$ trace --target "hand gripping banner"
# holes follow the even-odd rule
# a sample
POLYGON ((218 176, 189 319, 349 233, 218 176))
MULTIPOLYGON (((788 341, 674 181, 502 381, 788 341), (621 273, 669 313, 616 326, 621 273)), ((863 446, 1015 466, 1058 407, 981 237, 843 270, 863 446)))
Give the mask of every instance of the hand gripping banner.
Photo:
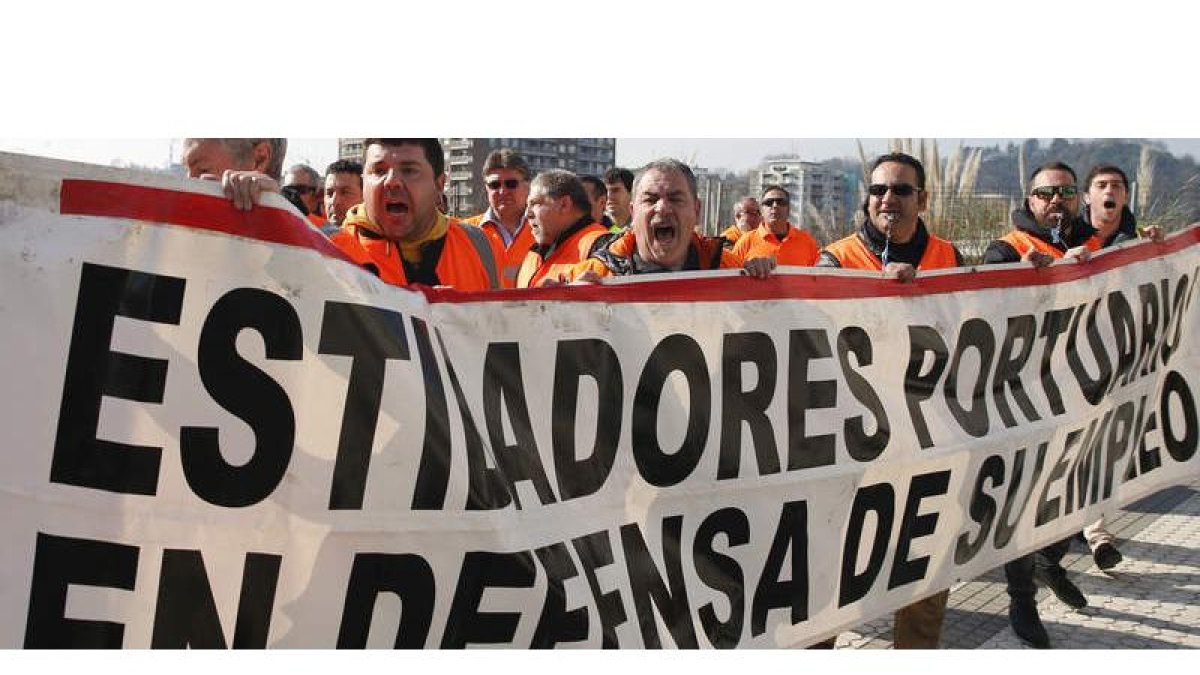
POLYGON ((1200 228, 1193 225, 1159 243, 1136 243, 1042 270, 1012 265, 923 274, 907 285, 863 273, 787 268, 765 282, 718 271, 607 285, 477 294, 389 287, 349 262, 276 194, 248 213, 236 211, 213 184, 7 154, 0 156, 0 511, 0 647, 777 647, 806 645, 975 576, 1066 535, 1148 493, 1198 477, 1200 353, 1196 338, 1200 228))

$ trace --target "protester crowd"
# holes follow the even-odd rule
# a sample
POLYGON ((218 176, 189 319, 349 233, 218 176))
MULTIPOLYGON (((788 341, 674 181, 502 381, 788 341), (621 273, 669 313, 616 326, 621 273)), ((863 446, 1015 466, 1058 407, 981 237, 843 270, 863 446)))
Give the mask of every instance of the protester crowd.
MULTIPOLYGON (((466 291, 604 283, 606 277, 710 269, 738 269, 755 278, 768 278, 778 265, 831 267, 875 271, 900 283, 912 281, 920 271, 962 266, 963 257, 953 242, 937 237, 921 218, 929 203, 922 162, 904 153, 885 154, 872 161, 861 223, 852 235, 824 245, 790 221, 792 195, 779 185, 736 202, 732 225, 717 237, 702 236, 698 231, 701 209, 695 177, 688 165, 673 159, 654 160, 635 174, 617 167, 599 177, 552 170, 533 175, 525 159, 511 149, 498 149, 486 158, 480 178, 490 204, 484 213, 462 220, 446 215, 444 154, 438 139, 365 139, 362 163, 342 159, 327 166, 324 176, 305 164, 283 169, 284 139, 186 139, 182 158, 190 177, 220 180, 237 209, 252 209, 263 192, 281 192, 350 259, 392 285, 445 286, 466 291)), ((1053 161, 1033 170, 1024 202, 1011 215, 1011 229, 985 249, 984 264, 1025 262, 1040 268, 1068 258, 1085 262, 1092 252, 1129 240, 1163 238, 1158 228, 1140 229, 1129 207, 1129 179, 1119 166, 1092 166, 1081 183, 1072 167, 1053 161)), ((1070 607, 1082 608, 1088 601, 1060 566, 1069 538, 1004 565, 1010 599, 1009 618, 1014 631, 1024 642, 1043 649, 1051 645, 1033 599, 1039 581, 1070 607)), ((943 591, 897 610, 894 637, 896 648, 937 648, 949 591, 943 591)), ((1098 567, 1107 571, 1122 560, 1101 520, 1084 530, 1098 567)))

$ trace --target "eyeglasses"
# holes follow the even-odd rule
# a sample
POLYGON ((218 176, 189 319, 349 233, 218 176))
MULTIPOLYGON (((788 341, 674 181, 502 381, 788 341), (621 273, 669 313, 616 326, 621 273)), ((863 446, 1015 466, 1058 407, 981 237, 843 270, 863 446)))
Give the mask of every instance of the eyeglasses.
POLYGON ((302 194, 311 194, 316 192, 316 187, 309 185, 293 184, 288 186, 291 190, 297 193, 302 194))
POLYGON ((868 193, 872 196, 881 197, 885 195, 890 189, 895 196, 902 197, 907 197, 912 195, 920 189, 910 184, 904 183, 899 184, 871 184, 868 188, 868 193))
POLYGON ((498 191, 502 186, 510 190, 514 190, 519 186, 521 181, 518 179, 507 179, 502 181, 496 178, 495 180, 487 181, 486 186, 489 190, 498 191))
POLYGON ((1051 201, 1056 194, 1061 196, 1064 199, 1070 199, 1075 197, 1078 192, 1078 188, 1073 185, 1068 185, 1064 186, 1044 186, 1032 189, 1030 194, 1044 201, 1051 201))
POLYGON ((789 204, 789 200, 785 198, 772 198, 761 201, 761 204, 769 208, 776 206, 786 206, 789 204))
POLYGON ((737 214, 736 213, 737 217, 746 216, 760 216, 762 212, 755 210, 745 210, 747 211, 742 211, 737 214))

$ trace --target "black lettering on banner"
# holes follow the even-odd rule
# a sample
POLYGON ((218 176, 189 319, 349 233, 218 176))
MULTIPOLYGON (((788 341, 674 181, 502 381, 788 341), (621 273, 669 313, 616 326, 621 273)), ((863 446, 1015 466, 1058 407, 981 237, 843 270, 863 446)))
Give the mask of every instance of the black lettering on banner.
POLYGON ((371 453, 376 431, 384 384, 386 361, 390 359, 408 360, 410 356, 403 325, 403 318, 398 312, 376 307, 329 301, 325 303, 318 353, 351 357, 351 369, 343 413, 329 500, 329 510, 362 509, 371 453))
POLYGON ((260 332, 265 346, 266 358, 272 360, 300 360, 303 355, 301 324, 295 310, 285 299, 271 292, 249 288, 231 290, 216 302, 206 318, 199 339, 197 362, 202 383, 215 402, 251 427, 255 435, 255 447, 251 458, 240 467, 227 463, 221 452, 218 427, 181 427, 179 439, 182 468, 187 484, 197 496, 216 506, 243 507, 255 504, 268 497, 283 479, 293 451, 295 434, 295 416, 286 391, 268 375, 237 353, 236 340, 242 330, 249 328, 260 332))
POLYGON ((658 611, 678 648, 699 648, 693 626, 681 558, 681 539, 683 516, 676 515, 663 518, 661 535, 662 553, 667 579, 665 583, 638 525, 634 522, 621 526, 620 533, 638 625, 646 648, 662 648, 654 617, 654 607, 658 611))
POLYGON ((1177 350, 1181 338, 1188 286, 1188 278, 1185 274, 1178 282, 1173 300, 1169 303, 1164 301, 1170 296, 1166 280, 1163 291, 1164 305, 1167 315, 1163 322, 1165 327, 1173 325, 1174 330, 1166 329, 1161 350, 1161 362, 1163 366, 1167 366, 1173 353, 1177 350))
POLYGON ((1122 387, 1128 385, 1133 372, 1136 350, 1136 324, 1130 304, 1121 291, 1112 291, 1107 298, 1107 304, 1114 335, 1117 363, 1109 388, 1110 392, 1116 385, 1119 379, 1122 387))
POLYGON ((482 395, 485 421, 495 461, 517 508, 522 508, 515 485, 519 482, 530 481, 543 505, 556 502, 556 498, 541 461, 533 431, 523 385, 519 346, 515 342, 489 343, 485 356, 482 395), (515 443, 507 444, 502 417, 502 403, 515 437, 515 443))
POLYGON ((910 352, 904 385, 906 402, 910 417, 921 448, 925 449, 934 445, 924 416, 920 407, 921 403, 932 398, 949 357, 948 348, 937 330, 929 326, 909 326, 910 352), (922 375, 921 371, 927 353, 933 353, 934 359, 929 371, 922 375))
POLYGON ((117 316, 169 325, 179 324, 185 285, 184 279, 83 262, 82 267, 50 473, 51 482, 121 493, 155 495, 161 458, 161 448, 96 439, 102 399, 107 396, 146 403, 162 404, 168 361, 109 350, 117 316))
POLYGON ((604 485, 614 464, 622 426, 623 377, 617 354, 609 343, 600 339, 561 340, 557 346, 552 397, 551 439, 559 497, 564 501, 593 494, 604 485), (593 379, 597 386, 595 441, 590 454, 582 459, 576 459, 576 417, 581 379, 586 376, 593 379))
POLYGON ((1138 286, 1139 297, 1141 304, 1141 338, 1137 362, 1136 371, 1140 371, 1140 376, 1145 377, 1149 374, 1156 371, 1156 360, 1155 355, 1160 314, 1158 293, 1154 283, 1145 283, 1138 286))
POLYGON ((424 320, 412 316, 413 336, 422 370, 425 410, 425 429, 420 461, 414 487, 412 506, 413 510, 438 510, 444 507, 452 460, 448 405, 436 355, 432 346, 428 326, 424 320))
POLYGON ((970 539, 968 532, 962 532, 956 540, 954 559, 956 565, 964 565, 969 562, 978 554, 989 535, 998 510, 997 502, 984 488, 985 481, 990 481, 991 487, 995 488, 1004 485, 1005 465, 1003 458, 998 455, 989 455, 982 464, 977 474, 968 508, 968 513, 972 521, 979 524, 979 531, 974 540, 970 539))
POLYGON ((565 544, 555 543, 535 550, 536 557, 547 575, 547 589, 543 606, 530 646, 535 649, 553 648, 558 643, 583 641, 589 636, 589 612, 587 606, 566 610, 566 594, 563 582, 578 576, 578 571, 565 544))
POLYGON ((1017 492, 1023 482, 1026 448, 1021 448, 1014 454, 1012 476, 993 539, 993 545, 996 550, 1002 549, 1009 543, 1024 512, 1031 500, 1043 469, 1049 442, 1043 442, 1038 445, 1033 473, 1028 482, 1029 487, 1024 496, 1018 499, 1017 492))
POLYGON ((749 542, 749 520, 745 513, 738 508, 726 507, 709 514, 700 524, 693 545, 693 556, 695 569, 700 581, 726 597, 730 607, 728 620, 722 621, 718 618, 714 603, 710 602, 698 607, 698 614, 701 625, 710 643, 717 648, 733 648, 739 643, 744 623, 744 574, 736 559, 718 552, 712 547, 717 534, 724 534, 729 547, 741 546, 749 542))
POLYGON ((1090 349, 1097 363, 1098 372, 1095 378, 1091 377, 1081 359, 1076 346, 1078 330, 1083 312, 1078 312, 1074 315, 1066 345, 1066 351, 1068 364, 1078 383, 1083 397, 1092 405, 1098 405, 1106 395, 1112 375, 1112 366, 1105 348, 1104 341, 1097 328, 1097 316, 1099 312, 1101 300, 1097 299, 1087 313, 1086 332, 1090 349))
POLYGON ((833 355, 826 332, 819 329, 793 330, 789 332, 788 401, 788 471, 830 465, 835 462, 835 438, 834 434, 807 435, 807 412, 811 410, 835 408, 837 388, 834 380, 813 381, 809 379, 809 365, 812 360, 829 358, 833 355))
POLYGON ((1107 450, 1104 455, 1102 499, 1107 499, 1111 497, 1116 471, 1116 464, 1126 455, 1131 439, 1135 437, 1136 408, 1131 401, 1126 401, 1116 408, 1113 421, 1110 427, 1107 442, 1107 450))
POLYGON ((430 630, 435 603, 436 588, 434 574, 430 565, 423 557, 414 554, 356 553, 348 582, 337 642, 338 649, 361 649, 366 647, 374 608, 379 594, 387 592, 396 595, 400 600, 402 611, 394 643, 396 649, 418 649, 424 647, 430 630))
POLYGON ((1031 315, 1022 315, 1008 318, 1006 331, 996 362, 996 367, 993 379, 992 391, 998 413, 1005 426, 1010 428, 1016 426, 1018 422, 1012 412, 1005 391, 1006 386, 1028 421, 1039 421, 1040 416, 1029 397, 1021 378, 1021 372, 1032 354, 1036 333, 1036 319, 1031 315), (1014 356, 1013 352, 1017 340, 1020 340, 1020 352, 1014 356))
POLYGON ((720 448, 717 479, 736 478, 740 474, 743 422, 750 429, 759 475, 768 475, 781 472, 773 426, 766 412, 772 401, 776 386, 778 365, 775 346, 769 335, 760 332, 727 334, 723 338, 722 357, 722 398, 720 448), (757 373, 755 387, 748 391, 743 390, 742 368, 745 363, 753 364, 757 373))
POLYGON ((94 649, 119 649, 123 646, 124 625, 119 622, 71 619, 65 617, 68 590, 70 585, 83 585, 132 591, 135 585, 139 552, 138 547, 103 541, 56 536, 37 532, 24 645, 25 649, 52 649, 71 648, 94 649))
POLYGON ((1053 356, 1058 339, 1068 328, 1075 308, 1049 310, 1045 315, 1040 336, 1045 339, 1040 368, 1040 378, 1043 389, 1053 415, 1061 415, 1065 413, 1065 408, 1062 401, 1061 392, 1053 375, 1052 362, 1053 356))
POLYGON ((1129 482, 1139 475, 1138 467, 1139 461, 1138 445, 1144 445, 1144 438, 1148 397, 1143 394, 1138 403, 1134 426, 1131 435, 1132 446, 1122 478, 1123 482, 1129 482))
POLYGON ((470 644, 503 644, 512 642, 520 619, 519 612, 479 612, 479 605, 485 590, 490 587, 515 588, 532 588, 535 579, 534 556, 528 551, 505 553, 482 551, 469 551, 465 555, 440 648, 463 648, 470 644))
POLYGON ((751 611, 751 635, 756 638, 766 632, 766 617, 771 609, 790 608, 790 621, 792 626, 808 619, 809 589, 807 519, 807 502, 800 500, 783 503, 779 520, 753 599, 751 611), (780 579, 785 559, 791 562, 787 580, 780 579))
MULTIPOLYGON (((199 648, 223 649, 227 646, 203 558, 199 550, 167 549, 163 552, 161 573, 157 597, 151 647, 168 649, 199 648)), ((282 556, 262 553, 247 553, 244 564, 242 582, 232 648, 261 649, 266 647, 282 556)))
POLYGON ((847 450, 853 459, 863 462, 871 461, 880 455, 887 446, 891 436, 890 423, 881 401, 868 380, 850 366, 848 355, 853 354, 859 367, 872 365, 873 351, 869 335, 861 327, 849 326, 839 332, 837 340, 838 357, 844 377, 851 393, 874 416, 876 431, 872 434, 866 433, 862 414, 845 419, 843 428, 847 450))
POLYGON ((1072 455, 1072 449, 1078 444, 1083 434, 1082 448, 1086 448, 1092 439, 1098 420, 1094 419, 1089 424, 1086 435, 1079 429, 1074 429, 1067 434, 1062 451, 1051 469, 1038 500, 1035 515, 1035 527, 1040 527, 1058 518, 1061 514, 1060 498, 1056 496, 1051 499, 1047 499, 1052 485, 1062 478, 1068 490, 1071 486, 1070 477, 1067 473, 1069 461, 1072 455))
POLYGON ((709 432, 711 413, 711 384, 702 349, 692 337, 681 334, 672 334, 660 341, 649 356, 638 384, 632 411, 631 442, 636 465, 642 478, 653 486, 666 487, 682 482, 694 469, 702 456, 709 432), (673 453, 664 452, 658 440, 658 421, 662 390, 669 374, 680 371, 688 382, 689 398, 687 409, 688 418, 685 437, 679 450, 673 453))
POLYGON ((1090 488, 1092 494, 1091 503, 1096 502, 1099 480, 1099 471, 1102 458, 1104 440, 1107 436, 1108 428, 1113 416, 1113 410, 1108 410, 1094 434, 1089 434, 1079 452, 1075 456, 1065 481, 1066 495, 1064 502, 1064 515, 1068 515, 1077 508, 1083 508, 1088 502, 1087 494, 1090 488), (1078 496, 1076 500, 1076 487, 1078 496))
POLYGON ((1141 402, 1141 410, 1145 411, 1146 419, 1145 424, 1138 435, 1138 451, 1136 455, 1136 470, 1131 462, 1130 470, 1134 472, 1129 475, 1130 479, 1139 475, 1144 475, 1162 466, 1161 449, 1157 446, 1147 447, 1147 437, 1154 431, 1158 429, 1157 412, 1144 396, 1141 402))
POLYGON ((1195 400, 1185 379, 1176 371, 1171 370, 1167 375, 1164 381, 1160 402, 1160 415, 1163 421, 1163 438, 1168 454, 1175 460, 1182 463, 1191 459, 1196 453, 1200 428, 1197 423, 1197 409, 1195 400), (1181 435, 1177 436, 1175 422, 1170 412, 1170 403, 1172 396, 1178 398, 1183 414, 1183 427, 1181 435))
POLYGON ((962 429, 970 435, 978 438, 986 435, 989 428, 987 404, 985 395, 988 377, 995 351, 995 338, 988 322, 978 318, 971 318, 964 322, 959 333, 947 378, 944 385, 944 395, 949 410, 962 429), (979 354, 980 362, 971 394, 971 403, 969 407, 963 406, 958 397, 958 374, 963 355, 973 347, 979 354))
POLYGON ((612 565, 615 560, 607 531, 600 531, 576 538, 571 542, 578 556, 595 603, 601 623, 602 649, 613 649, 619 647, 615 629, 627 621, 627 614, 618 589, 605 592, 601 590, 596 570, 612 565))
POLYGON ((924 578, 929 562, 929 555, 911 559, 908 556, 911 544, 914 539, 931 535, 935 531, 939 516, 938 512, 919 514, 922 499, 946 494, 949 485, 950 471, 946 470, 927 474, 916 475, 911 478, 904 512, 900 524, 896 549, 888 582, 889 590, 924 578))
POLYGON ((855 495, 846 532, 841 566, 838 607, 843 607, 864 597, 871 589, 881 569, 887 552, 893 524, 895 507, 894 488, 888 482, 859 487, 855 495), (855 572, 866 518, 871 512, 875 515, 876 525, 866 568, 860 573, 855 572))
POLYGON ((503 508, 512 502, 513 497, 498 469, 488 466, 482 437, 472 415, 446 348, 440 330, 435 330, 442 356, 459 411, 463 426, 468 470, 468 487, 466 505, 467 510, 489 510, 503 508))

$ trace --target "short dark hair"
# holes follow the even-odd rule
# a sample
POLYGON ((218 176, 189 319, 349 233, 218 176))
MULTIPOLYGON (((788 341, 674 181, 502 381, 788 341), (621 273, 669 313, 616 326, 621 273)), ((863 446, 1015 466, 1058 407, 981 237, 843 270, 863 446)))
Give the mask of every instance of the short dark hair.
POLYGON ((414 145, 421 147, 424 152, 425 157, 432 167, 435 179, 445 172, 445 159, 440 141, 436 138, 406 139, 382 138, 369 138, 363 140, 363 164, 366 165, 366 152, 370 145, 375 144, 383 146, 395 146, 414 145))
POLYGON ((1090 189, 1090 185, 1095 177, 1102 174, 1114 173, 1120 175, 1127 190, 1129 187, 1129 181, 1124 171, 1115 165, 1111 164, 1100 164, 1093 167, 1088 173, 1083 185, 1084 190, 1090 189))
POLYGON ((520 153, 510 148, 500 148, 491 152, 485 160, 482 170, 481 181, 488 174, 499 169, 508 169, 517 171, 527 180, 531 179, 532 173, 528 164, 520 153))
POLYGON ((760 201, 769 191, 780 191, 784 193, 790 205, 791 199, 791 194, 787 189, 780 185, 765 185, 763 188, 759 197, 760 201))
POLYGON ((361 186, 363 167, 361 163, 347 159, 339 159, 328 165, 325 174, 327 176, 333 174, 352 174, 358 177, 359 183, 361 186))
POLYGON ((558 169, 553 169, 540 172, 533 182, 534 186, 541 186, 545 188, 547 195, 553 199, 558 199, 564 196, 569 196, 574 206, 586 215, 591 213, 591 203, 584 189, 582 180, 573 173, 558 169))
POLYGON ((605 184, 615 184, 622 183, 627 191, 632 192, 633 188, 634 174, 628 169, 620 167, 615 167, 604 172, 603 180, 605 184))
POLYGON ((590 185, 595 193, 598 195, 606 195, 606 186, 603 180, 596 176, 588 174, 579 176, 580 182, 586 185, 590 185))
POLYGON ((1078 182, 1077 173, 1068 165, 1059 161, 1052 161, 1041 165, 1034 170, 1030 177, 1030 182, 1036 179, 1039 174, 1045 171, 1051 171, 1053 170, 1064 171, 1070 174, 1073 181, 1078 182))
POLYGON ((698 187, 697 180, 694 173, 687 164, 672 158, 662 158, 653 161, 644 166, 639 173, 635 182, 635 185, 640 182, 649 171, 653 170, 661 172, 676 172, 680 174, 685 178, 690 194, 693 199, 698 199, 698 187))
POLYGON ((905 153, 898 152, 894 152, 878 156, 871 166, 868 172, 868 176, 882 164, 891 162, 904 164, 911 167, 915 170, 917 177, 917 189, 925 190, 926 176, 925 169, 920 161, 914 157, 905 153))

